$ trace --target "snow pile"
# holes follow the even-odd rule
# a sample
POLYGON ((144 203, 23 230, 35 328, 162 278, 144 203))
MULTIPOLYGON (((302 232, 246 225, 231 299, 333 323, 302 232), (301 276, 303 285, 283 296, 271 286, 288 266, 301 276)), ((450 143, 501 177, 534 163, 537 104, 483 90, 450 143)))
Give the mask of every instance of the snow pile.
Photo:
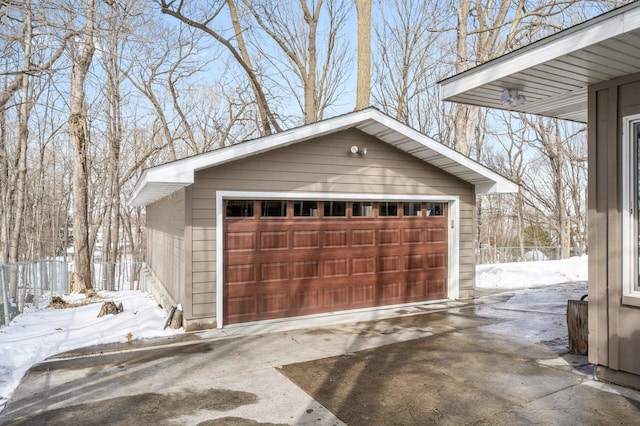
POLYGON ((515 289, 553 285, 562 283, 587 281, 588 266, 587 261, 587 255, 563 260, 496 264, 480 265, 476 266, 476 284, 477 288, 500 289, 515 289))
MULTIPOLYGON (((127 342, 129 332, 132 340, 173 335, 184 330, 163 329, 167 314, 154 300, 149 294, 139 291, 128 291, 114 292, 102 291, 98 293, 100 303, 85 304, 76 307, 61 309, 33 309, 18 316, 8 326, 0 330, 0 410, 4 406, 25 373, 32 365, 58 353, 97 344, 127 342), (117 315, 108 315, 96 318, 104 301, 112 301, 123 304, 124 311, 117 315)), ((65 301, 69 303, 85 303, 84 295, 77 295, 64 296, 65 301)))

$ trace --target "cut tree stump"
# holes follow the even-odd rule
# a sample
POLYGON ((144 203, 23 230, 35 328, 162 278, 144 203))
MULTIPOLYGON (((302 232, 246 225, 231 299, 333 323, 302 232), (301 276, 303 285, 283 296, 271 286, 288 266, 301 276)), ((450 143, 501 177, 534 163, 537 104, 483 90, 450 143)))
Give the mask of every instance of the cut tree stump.
POLYGON ((115 315, 124 311, 122 303, 119 303, 117 306, 116 303, 112 301, 108 301, 110 302, 104 302, 99 313, 97 317, 101 317, 108 314, 113 314, 115 315))
POLYGON ((569 349, 569 353, 579 355, 588 355, 588 302, 583 300, 568 300, 567 309, 567 320, 569 349))

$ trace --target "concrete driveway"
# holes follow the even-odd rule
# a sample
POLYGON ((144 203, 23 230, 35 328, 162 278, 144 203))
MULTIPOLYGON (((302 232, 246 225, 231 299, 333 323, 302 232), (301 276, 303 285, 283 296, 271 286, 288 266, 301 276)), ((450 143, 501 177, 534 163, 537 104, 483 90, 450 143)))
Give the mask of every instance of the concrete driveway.
POLYGON ((348 314, 338 314, 298 321, 278 322, 194 333, 174 338, 88 348, 64 354, 31 368, 0 416, 0 424, 165 425, 243 425, 502 424, 638 424, 640 417, 640 392, 594 381, 586 357, 567 355, 565 312, 567 299, 579 299, 586 291, 586 284, 568 284, 547 288, 486 295, 470 303, 452 302, 348 314))

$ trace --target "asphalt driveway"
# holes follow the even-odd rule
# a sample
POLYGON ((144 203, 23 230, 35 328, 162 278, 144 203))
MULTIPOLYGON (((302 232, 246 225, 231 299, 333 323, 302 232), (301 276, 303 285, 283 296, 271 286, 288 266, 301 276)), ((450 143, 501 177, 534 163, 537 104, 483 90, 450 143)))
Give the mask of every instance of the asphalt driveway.
POLYGON ((164 425, 260 425, 489 424, 637 424, 640 417, 640 392, 594 381, 586 357, 567 355, 565 312, 567 299, 576 299, 586 292, 586 284, 571 284, 482 297, 470 303, 452 302, 294 321, 262 324, 189 334, 176 338, 88 348, 65 354, 31 368, 0 416, 1 424, 164 425))

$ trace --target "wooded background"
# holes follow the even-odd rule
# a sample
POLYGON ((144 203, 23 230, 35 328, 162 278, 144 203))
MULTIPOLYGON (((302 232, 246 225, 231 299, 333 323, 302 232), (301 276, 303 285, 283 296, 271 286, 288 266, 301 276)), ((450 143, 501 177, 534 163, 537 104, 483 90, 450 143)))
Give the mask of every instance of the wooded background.
POLYGON ((90 288, 92 256, 99 254, 103 262, 144 261, 144 209, 128 207, 126 200, 143 168, 219 148, 372 105, 416 129, 490 167, 522 185, 519 194, 481 197, 478 201, 478 250, 491 253, 497 247, 517 247, 523 256, 527 246, 559 246, 564 257, 586 251, 586 136, 585 125, 441 102, 437 81, 626 3, 621 1, 533 0, 378 0, 211 0, 207 1, 123 0, 0 0, 0 263, 65 256, 72 246, 79 285, 90 288))

